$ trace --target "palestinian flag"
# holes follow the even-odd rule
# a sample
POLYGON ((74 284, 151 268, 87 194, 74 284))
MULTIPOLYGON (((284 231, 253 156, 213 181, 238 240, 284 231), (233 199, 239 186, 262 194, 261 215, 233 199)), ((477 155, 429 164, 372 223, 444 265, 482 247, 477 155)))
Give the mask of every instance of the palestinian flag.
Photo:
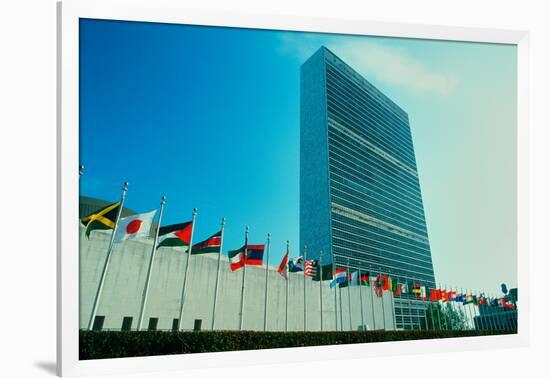
POLYGON ((157 248, 164 247, 186 247, 185 250, 187 251, 190 243, 191 235, 193 224, 192 222, 186 222, 182 223, 160 227, 157 248))
POLYGON ((95 230, 101 230, 114 229, 117 216, 119 211, 120 205, 120 201, 109 205, 101 209, 82 218, 81 221, 82 225, 86 227, 85 235, 87 239, 89 239, 90 233, 95 230))
POLYGON ((222 237, 221 239, 221 230, 207 239, 194 245, 193 245, 192 249, 191 254, 197 254, 216 253, 220 253, 222 237))

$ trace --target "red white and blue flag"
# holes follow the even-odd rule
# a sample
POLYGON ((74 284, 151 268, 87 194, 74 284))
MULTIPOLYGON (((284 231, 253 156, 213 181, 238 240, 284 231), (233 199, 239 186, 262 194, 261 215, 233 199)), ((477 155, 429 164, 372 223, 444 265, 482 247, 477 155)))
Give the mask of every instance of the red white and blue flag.
POLYGON ((264 249, 265 245, 246 245, 237 250, 227 252, 230 262, 230 269, 233 271, 237 270, 241 268, 245 265, 262 265, 264 249))
POLYGON ((338 270, 337 268, 333 274, 333 278, 329 285, 330 288, 332 288, 338 284, 347 282, 347 273, 346 268, 339 268, 338 270))

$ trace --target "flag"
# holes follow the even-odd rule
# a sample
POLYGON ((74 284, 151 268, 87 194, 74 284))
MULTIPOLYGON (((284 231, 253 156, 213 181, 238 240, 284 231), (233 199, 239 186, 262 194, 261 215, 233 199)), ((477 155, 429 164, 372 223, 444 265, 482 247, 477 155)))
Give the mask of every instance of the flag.
POLYGON ((146 213, 137 214, 133 215, 120 219, 116 232, 114 242, 121 242, 130 239, 141 238, 150 236, 150 232, 153 220, 156 213, 156 210, 146 213))
POLYGON ((382 297, 383 293, 383 291, 384 281, 383 276, 378 275, 375 280, 374 283, 374 290, 378 297, 382 297))
POLYGON ((307 260, 305 263, 305 271, 304 271, 306 276, 313 277, 316 275, 317 275, 317 267, 318 263, 317 260, 307 260))
POLYGON ((197 254, 216 253, 220 253, 221 245, 221 230, 207 239, 198 243, 193 245, 191 252, 191 254, 197 254))
POLYGON ((246 245, 236 250, 230 251, 228 251, 228 255, 230 264, 230 269, 233 271, 237 270, 243 267, 245 263, 245 254, 244 256, 245 251, 246 245))
POLYGON ((441 291, 440 300, 442 300, 442 302, 446 302, 447 300, 447 293, 445 289, 444 289, 442 290, 441 291))
POLYGON ((401 292, 400 287, 401 285, 395 279, 391 279, 391 290, 394 294, 399 290, 400 294, 401 292))
POLYGON ((320 281, 320 280, 324 281, 328 280, 332 280, 332 269, 333 267, 331 263, 324 265, 321 266, 319 262, 317 273, 316 275, 312 277, 313 282, 314 281, 320 281), (322 277, 320 277, 321 273, 322 270, 322 277))
POLYGON ((358 271, 352 273, 350 277, 350 281, 349 285, 352 286, 370 286, 369 278, 369 274, 367 273, 361 273, 360 276, 358 271))
POLYGON ((397 283, 396 281, 395 285, 396 287, 394 291, 393 289, 394 297, 396 297, 402 294, 402 290, 403 286, 401 283, 397 283))
POLYGON ((187 247, 185 250, 187 251, 190 243, 191 235, 193 224, 192 222, 185 222, 183 223, 175 224, 167 226, 160 227, 157 248, 164 247, 187 247))
POLYGON ((304 270, 303 257, 301 256, 299 256, 292 259, 290 259, 288 263, 289 267, 289 272, 293 273, 302 271, 304 270))
POLYGON ((368 272, 364 273, 361 273, 360 278, 360 285, 365 286, 370 286, 370 276, 368 272))
POLYGON ((114 228, 120 205, 120 201, 109 205, 101 209, 82 218, 81 221, 82 225, 86 227, 85 235, 88 240, 91 232, 95 230, 105 230, 114 228))
POLYGON ((245 265, 262 265, 264 249, 264 245, 245 245, 237 250, 227 252, 230 262, 230 269, 233 271, 237 270, 241 268, 245 265), (246 256, 244 255, 246 250, 246 256))
POLYGON ((332 288, 337 284, 347 282, 347 273, 346 268, 338 268, 340 269, 336 269, 333 275, 333 278, 329 285, 330 288, 332 288))
POLYGON ((288 262, 289 254, 290 253, 286 252, 279 266, 278 271, 279 274, 284 277, 285 280, 288 279, 288 271, 287 266, 288 262))
POLYGON ((420 294, 419 296, 421 300, 425 301, 427 299, 427 295, 426 288, 425 286, 421 286, 420 289, 420 294))
POLYGON ((358 271, 354 271, 356 272, 351 273, 349 280, 349 286, 360 286, 359 273, 358 271))
POLYGON ((414 284, 414 285, 411 291, 414 295, 415 293, 417 297, 420 297, 421 292, 421 288, 420 284, 414 284))
POLYGON ((430 301, 434 302, 440 300, 441 298, 441 290, 437 289, 432 289, 431 288, 429 297, 430 301))
POLYGON ((410 292, 409 288, 409 284, 407 283, 403 284, 402 283, 401 292, 403 294, 409 294, 410 292))
POLYGON ((245 261, 246 265, 262 265, 263 261, 263 257, 265 246, 263 245, 247 245, 246 250, 246 257, 245 261))

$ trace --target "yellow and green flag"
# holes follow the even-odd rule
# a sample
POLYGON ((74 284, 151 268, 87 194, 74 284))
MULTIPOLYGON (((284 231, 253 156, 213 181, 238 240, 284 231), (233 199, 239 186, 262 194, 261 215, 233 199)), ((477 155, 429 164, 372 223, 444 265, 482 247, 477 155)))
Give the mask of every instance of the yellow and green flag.
POLYGON ((86 238, 90 239, 89 238, 90 233, 95 230, 99 230, 112 229, 115 227, 116 218, 118 214, 120 203, 120 201, 109 205, 97 211, 86 216, 81 219, 81 223, 86 227, 86 238))

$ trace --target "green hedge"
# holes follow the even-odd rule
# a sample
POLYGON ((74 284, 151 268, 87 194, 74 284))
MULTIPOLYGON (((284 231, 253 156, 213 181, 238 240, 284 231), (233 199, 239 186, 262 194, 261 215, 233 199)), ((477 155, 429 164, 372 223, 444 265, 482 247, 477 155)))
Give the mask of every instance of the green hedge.
POLYGON ((189 332, 144 331, 140 332, 108 331, 88 331, 80 330, 80 360, 127 357, 195 353, 296 347, 380 342, 387 341, 398 341, 422 339, 497 335, 515 333, 511 331, 377 331, 311 332, 267 332, 245 331, 211 331, 189 332))

